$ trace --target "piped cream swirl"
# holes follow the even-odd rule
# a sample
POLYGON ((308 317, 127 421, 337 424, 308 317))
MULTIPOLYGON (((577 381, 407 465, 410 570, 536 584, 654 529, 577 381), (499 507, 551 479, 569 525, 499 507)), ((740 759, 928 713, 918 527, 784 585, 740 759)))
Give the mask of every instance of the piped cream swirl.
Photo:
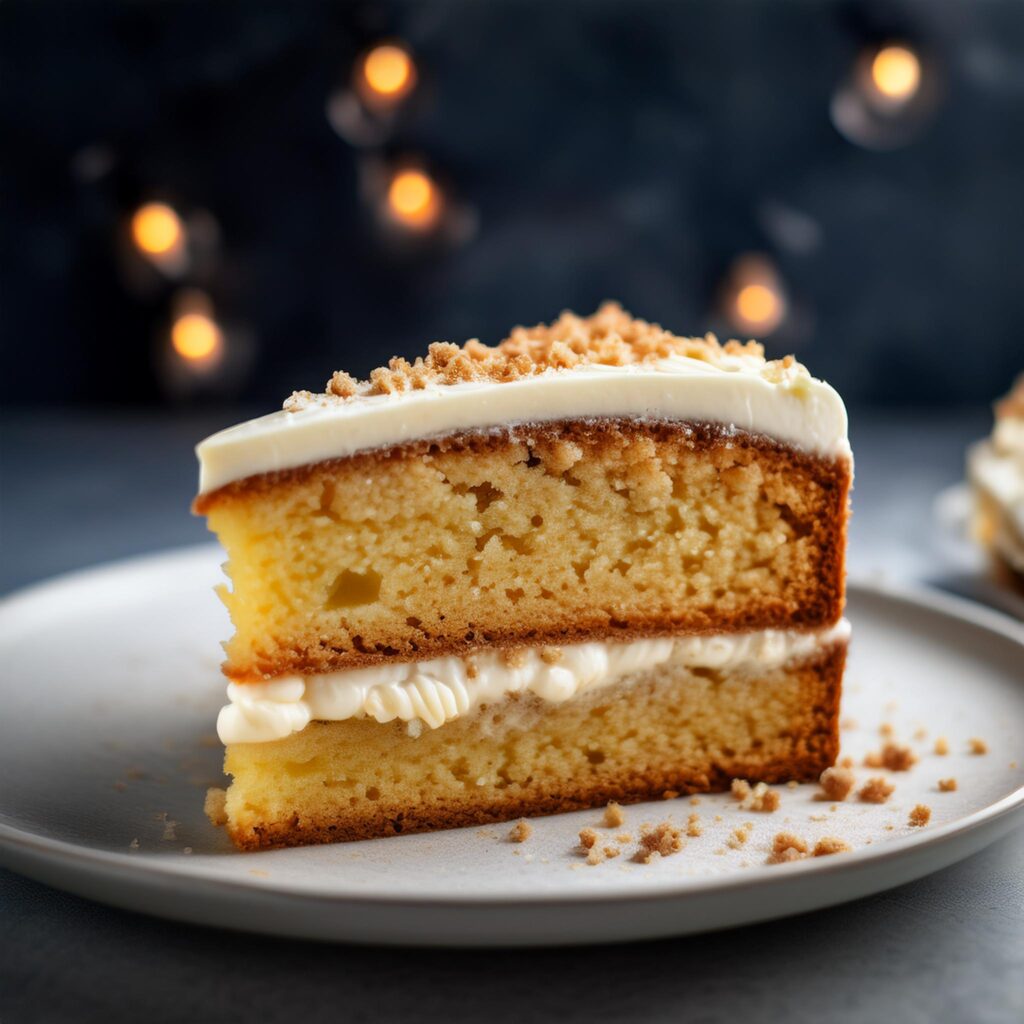
POLYGON ((385 724, 396 719, 409 723, 410 734, 415 735, 424 727, 435 728, 513 693, 529 693, 549 703, 562 703, 591 691, 619 683, 670 662, 689 668, 705 668, 738 673, 768 671, 849 638, 849 623, 842 619, 836 626, 817 632, 767 630, 755 632, 638 640, 624 643, 592 642, 551 649, 525 649, 510 656, 499 650, 483 650, 467 658, 448 657, 419 662, 369 667, 307 677, 290 676, 263 683, 229 684, 229 704, 220 711, 217 730, 223 743, 265 742, 283 738, 305 728, 312 720, 331 721, 368 717, 385 724))

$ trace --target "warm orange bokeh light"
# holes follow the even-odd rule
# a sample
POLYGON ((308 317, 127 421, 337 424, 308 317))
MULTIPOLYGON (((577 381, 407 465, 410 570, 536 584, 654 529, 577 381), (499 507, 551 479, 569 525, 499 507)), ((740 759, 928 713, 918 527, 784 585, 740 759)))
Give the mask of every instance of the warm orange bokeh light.
POLYGON ((395 174, 390 183, 387 195, 388 205, 393 216, 400 221, 410 226, 421 227, 430 226, 437 218, 440 202, 437 186, 427 174, 419 170, 404 170, 395 174))
POLYGON ((363 75, 368 89, 380 96, 393 99, 401 96, 410 90, 414 83, 415 69, 411 56, 402 47, 391 44, 382 44, 369 51, 363 62, 363 75))
POLYGON ((765 284, 748 284, 740 289, 736 297, 736 312, 741 321, 764 330, 772 330, 778 323, 781 317, 781 303, 777 294, 765 284))
POLYGON ((177 213, 167 204, 153 202, 140 207, 133 216, 131 226, 132 236, 135 244, 143 253, 153 256, 165 255, 176 249, 181 243, 184 229, 177 213))
POLYGON ((223 335, 216 323, 207 316, 200 313, 186 313, 177 319, 172 326, 171 339, 174 350, 184 359, 191 362, 210 361, 219 355, 223 346, 223 335))
POLYGON ((921 64, 916 54, 905 46, 890 45, 881 49, 875 56, 871 65, 871 79, 878 92, 889 101, 903 102, 911 98, 919 89, 921 77, 921 64))

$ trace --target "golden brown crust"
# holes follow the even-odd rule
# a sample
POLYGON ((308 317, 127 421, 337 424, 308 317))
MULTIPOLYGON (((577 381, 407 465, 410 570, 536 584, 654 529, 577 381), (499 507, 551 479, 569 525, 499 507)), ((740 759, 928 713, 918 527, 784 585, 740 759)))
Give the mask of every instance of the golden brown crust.
POLYGON ((778 628, 815 630, 835 623, 841 616, 844 600, 846 521, 851 472, 849 460, 824 458, 801 452, 761 436, 732 431, 715 424, 651 422, 622 419, 593 419, 519 426, 486 432, 470 432, 359 454, 349 458, 246 478, 196 499, 195 510, 207 515, 220 504, 271 499, 298 485, 331 481, 342 470, 348 479, 370 478, 385 465, 432 458, 449 453, 472 455, 504 450, 513 445, 549 453, 575 445, 599 452, 606 446, 665 445, 699 453, 752 453, 768 478, 801 481, 819 497, 797 517, 785 506, 788 525, 797 538, 808 538, 813 567, 784 595, 751 599, 729 615, 716 606, 663 613, 646 603, 643 610, 623 617, 606 608, 595 607, 561 616, 550 606, 530 619, 523 605, 507 618, 512 625, 451 621, 431 631, 401 622, 384 638, 354 635, 351 639, 312 631, 309 636, 292 635, 275 646, 269 636, 262 651, 247 662, 233 656, 225 671, 235 682, 257 681, 288 673, 314 674, 389 662, 405 662, 455 654, 463 656, 482 646, 498 647, 541 646, 610 639, 617 641, 676 634, 698 634, 778 628))
MULTIPOLYGON (((761 741, 747 749, 733 748, 683 763, 642 753, 633 770, 610 775, 575 771, 571 781, 544 790, 535 778, 529 796, 511 787, 496 790, 490 786, 467 790, 444 802, 418 806, 389 806, 382 793, 372 804, 353 809, 346 801, 339 801, 333 815, 302 819, 298 814, 277 815, 276 819, 228 825, 235 846, 246 850, 356 840, 477 825, 599 807, 613 802, 624 805, 657 799, 668 789, 683 794, 727 791, 736 777, 754 778, 767 784, 814 781, 835 761, 839 747, 838 713, 846 645, 837 643, 799 668, 802 706, 798 717, 785 726, 784 754, 780 747, 766 756, 761 741)), ((609 709, 595 720, 597 730, 610 731, 613 713, 631 719, 630 696, 616 702, 609 697, 609 709)), ((776 684, 755 679, 746 684, 757 695, 776 684)), ((390 770, 401 773, 401 762, 391 761, 390 770)), ((600 742, 603 732, 597 732, 593 741, 600 742)), ((548 713, 553 716, 563 713, 558 709, 548 713)))
MULTIPOLYGON (((763 347, 755 342, 728 341, 722 346, 712 333, 700 338, 677 336, 657 325, 631 316, 615 302, 605 302, 596 313, 584 318, 566 311, 554 323, 515 328, 507 339, 492 348, 473 338, 460 347, 447 341, 430 344, 426 357, 417 357, 413 363, 401 357, 393 357, 386 366, 373 370, 368 381, 359 381, 342 371, 336 371, 327 382, 324 393, 296 392, 285 403, 284 408, 291 412, 313 404, 343 402, 355 397, 388 394, 475 381, 505 383, 551 370, 565 370, 588 364, 622 366, 679 355, 718 364, 724 356, 740 355, 763 361, 763 347)), ((779 361, 763 364, 762 371, 770 379, 795 364, 791 356, 779 361)))

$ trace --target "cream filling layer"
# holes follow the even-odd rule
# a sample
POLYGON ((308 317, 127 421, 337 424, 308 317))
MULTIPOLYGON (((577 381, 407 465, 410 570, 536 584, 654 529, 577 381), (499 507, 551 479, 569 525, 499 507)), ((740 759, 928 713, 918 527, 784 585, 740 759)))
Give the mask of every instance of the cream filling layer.
POLYGON ((553 648, 533 648, 510 653, 487 649, 466 657, 447 657, 395 665, 375 666, 307 677, 290 676, 263 683, 228 684, 229 703, 219 713, 217 731, 224 744, 274 741, 300 731, 313 720, 330 721, 370 717, 383 724, 398 719, 408 723, 409 735, 418 735, 423 727, 433 728, 515 693, 529 693, 556 704, 617 683, 668 663, 745 674, 775 669, 850 637, 850 624, 844 619, 831 628, 814 632, 770 630, 673 638, 653 638, 622 643, 596 642, 553 648))
POLYGON ((288 469, 366 451, 459 432, 565 419, 623 417, 662 421, 707 422, 772 438, 813 454, 832 457, 849 456, 846 410, 837 392, 827 384, 811 377, 800 363, 783 368, 748 355, 722 356, 714 363, 682 356, 623 366, 592 364, 571 369, 555 369, 508 383, 468 382, 384 395, 358 396, 342 401, 321 396, 295 411, 282 411, 236 425, 206 439, 195 449, 200 462, 200 494, 250 476, 288 469))
POLYGON ((1000 517, 992 543, 997 552, 1019 571, 1024 572, 1024 420, 1005 418, 997 422, 991 440, 980 442, 971 450, 969 458, 969 475, 972 485, 984 494, 999 511, 1000 517))

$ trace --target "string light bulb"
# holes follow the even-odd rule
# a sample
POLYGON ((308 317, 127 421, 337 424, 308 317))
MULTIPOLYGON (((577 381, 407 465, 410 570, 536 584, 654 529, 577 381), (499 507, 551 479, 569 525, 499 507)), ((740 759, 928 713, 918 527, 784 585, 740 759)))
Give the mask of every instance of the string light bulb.
POLYGON ((149 257, 162 257, 167 256, 181 249, 184 239, 184 228, 180 218, 174 209, 166 204, 152 201, 140 207, 132 217, 131 232, 134 243, 143 254, 149 257))
POLYGON ((387 189, 387 208, 392 219, 403 226, 419 230, 426 230, 434 226, 439 219, 442 203, 440 191, 435 181, 423 170, 412 168, 397 170, 392 176, 387 189))
POLYGON ((890 104, 902 105, 913 99, 921 85, 921 63, 916 53, 907 46, 899 44, 890 44, 880 48, 871 61, 870 78, 878 99, 890 104))
POLYGON ((354 83, 363 100, 375 107, 389 107, 398 104, 414 90, 418 76, 415 61, 405 45, 393 42, 379 43, 367 51, 357 63, 354 83))

